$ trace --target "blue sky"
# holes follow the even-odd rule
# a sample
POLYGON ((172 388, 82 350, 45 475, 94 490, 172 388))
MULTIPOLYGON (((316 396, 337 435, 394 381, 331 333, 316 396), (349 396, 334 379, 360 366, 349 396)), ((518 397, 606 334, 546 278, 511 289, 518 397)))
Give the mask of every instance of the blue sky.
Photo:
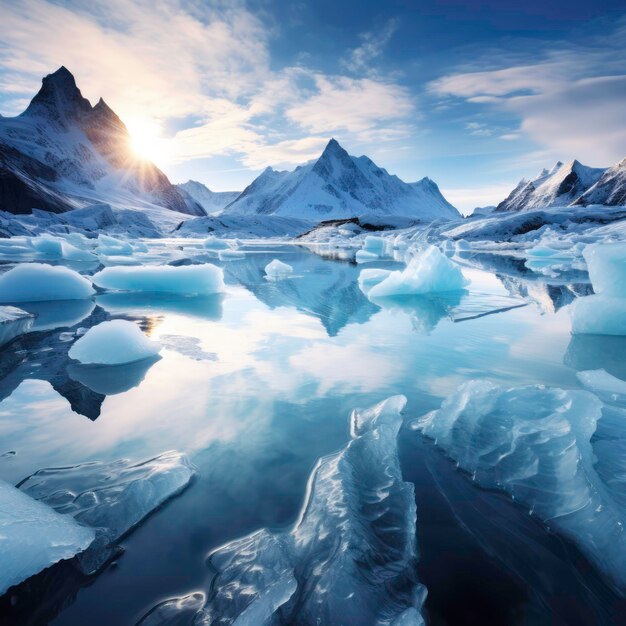
POLYGON ((156 161, 176 183, 194 177, 216 190, 241 189, 268 165, 287 170, 319 154, 332 135, 354 155, 365 154, 408 182, 428 175, 436 181, 450 200, 462 210, 499 201, 522 176, 530 176, 557 160, 577 159, 592 166, 610 165, 626 155, 626 11, 623 0, 576 1, 392 1, 381 2, 330 0, 307 2, 275 0, 226 1, 132 0, 57 1, 47 0, 0 0, 3 26, 0 32, 0 110, 4 116, 18 114, 37 90, 42 76, 65 64, 73 73, 84 94, 93 102, 102 95, 135 134, 147 136, 156 161))

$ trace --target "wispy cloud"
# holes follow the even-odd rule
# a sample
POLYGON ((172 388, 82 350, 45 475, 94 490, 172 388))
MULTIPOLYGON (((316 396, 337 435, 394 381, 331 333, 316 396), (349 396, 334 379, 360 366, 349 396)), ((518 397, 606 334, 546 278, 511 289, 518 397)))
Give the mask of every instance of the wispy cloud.
MULTIPOLYGON (((515 114, 520 120, 520 132, 547 148, 552 155, 565 159, 574 158, 585 159, 595 164, 610 164, 624 157, 626 149, 626 126, 624 122, 624 103, 626 99, 626 58, 623 45, 626 40, 626 24, 622 20, 613 32, 600 39, 589 39, 576 45, 559 44, 543 52, 536 61, 479 71, 463 71, 447 75, 431 83, 429 89, 435 95, 446 97, 453 96, 471 103, 495 107, 515 114)), ((506 133, 503 139, 517 138, 517 133, 506 133)))
POLYGON ((382 29, 361 34, 362 43, 357 47, 351 50, 347 56, 342 62, 343 67, 352 72, 361 73, 368 73, 373 70, 372 66, 383 54, 388 43, 399 27, 400 21, 396 18, 392 18, 386 22, 382 29))
MULTIPOLYGON (((268 24, 239 1, 184 2, 180 0, 95 0, 89 4, 71 0, 62 5, 51 0, 24 0, 3 5, 0 41, 0 87, 11 109, 4 113, 17 114, 37 89, 42 76, 64 64, 75 74, 83 93, 93 101, 102 95, 122 118, 130 122, 148 118, 156 127, 177 126, 180 130, 167 139, 173 163, 216 155, 233 155, 250 167, 262 167, 273 162, 296 164, 330 135, 340 133, 347 141, 389 141, 407 133, 408 118, 415 112, 410 92, 389 80, 330 75, 303 66, 270 68, 270 42, 276 25, 268 24)), ((366 35, 360 48, 352 51, 355 67, 376 58, 397 26, 392 20, 377 36, 366 35)))

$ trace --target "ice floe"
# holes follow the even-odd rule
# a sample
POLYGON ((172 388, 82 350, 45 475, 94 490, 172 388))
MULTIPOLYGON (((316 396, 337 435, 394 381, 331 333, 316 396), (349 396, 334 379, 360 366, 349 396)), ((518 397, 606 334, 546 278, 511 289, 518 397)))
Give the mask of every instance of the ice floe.
POLYGON ((464 277, 460 267, 451 261, 434 246, 430 246, 412 259, 404 270, 392 272, 380 282, 372 287, 368 294, 370 298, 375 298, 402 295, 414 295, 461 290, 470 283, 464 277))
POLYGON ((265 273, 268 280, 277 280, 285 278, 291 276, 293 272, 293 268, 289 265, 277 259, 275 259, 265 266, 265 273))
MULTIPOLYGON (((547 388, 539 385, 514 388, 499 387, 487 381, 475 380, 464 384, 443 402, 442 406, 416 422, 414 426, 430 438, 481 486, 506 492, 556 532, 573 542, 613 583, 621 593, 626 593, 626 536, 623 529, 626 518, 626 482, 624 478, 624 451, 626 443, 622 425, 626 417, 623 410, 613 409, 608 413, 600 399, 588 391, 547 388)), ((592 388, 606 387, 606 379, 597 375, 583 377, 592 388)))
POLYGON ((204 248, 210 250, 225 250, 230 248, 230 247, 227 241, 218 238, 214 236, 209 236, 204 240, 203 245, 204 248))
POLYGON ((198 264, 200 265, 173 266, 107 267, 93 276, 93 282, 100 287, 111 290, 137 292, 167 293, 187 295, 205 295, 224 292, 223 270, 211 264, 198 264))
POLYGON ((94 573, 114 554, 116 542, 124 536, 156 509, 188 486, 195 472, 185 455, 175 451, 169 451, 149 460, 139 463, 121 460, 110 463, 91 462, 71 467, 41 469, 20 483, 19 489, 60 513, 73 516, 76 521, 97 530, 96 540, 79 558, 81 569, 86 573, 94 573))
POLYGON ((92 327, 80 338, 73 344, 68 353, 70 358, 78 361, 83 364, 116 365, 129 363, 156 356, 160 350, 160 344, 151 340, 143 333, 137 324, 126 320, 109 320, 92 327))
POLYGON ((16 307, 8 306, 0 306, 0 347, 11 341, 18 336, 27 332, 32 328, 35 316, 32 314, 16 307))
POLYGON ((107 256, 124 256, 133 254, 133 246, 128 242, 120 240, 110 236, 105 235, 101 233, 98 237, 97 253, 107 256))
POLYGON ((35 263, 18 265, 0 276, 0 303, 63 300, 71 300, 88 298, 95 293, 90 281, 76 272, 66 267, 35 263))
POLYGON ((0 595, 4 594, 8 588, 19 583, 61 560, 68 559, 85 550, 95 539, 95 531, 78 523, 69 515, 62 515, 46 504, 42 503, 11 485, 0 479, 0 582, 0 595))

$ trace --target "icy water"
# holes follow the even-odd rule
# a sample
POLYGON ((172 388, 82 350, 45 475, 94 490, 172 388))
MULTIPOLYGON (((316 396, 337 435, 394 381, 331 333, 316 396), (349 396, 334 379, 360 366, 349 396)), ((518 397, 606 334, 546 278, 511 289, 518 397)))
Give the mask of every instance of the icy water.
MULTIPOLYGON (((62 565, 18 588, 13 598, 0 601, 0 624, 133 625, 158 601, 209 588, 212 575, 205 558, 211 550, 263 527, 286 528, 297 519, 305 496, 308 477, 318 458, 338 449, 349 439, 348 418, 353 407, 366 407, 397 393, 407 395, 406 423, 432 409, 466 380, 481 378, 512 386, 537 383, 577 389, 576 371, 601 367, 624 379, 626 344, 618 338, 571 337, 569 317, 559 287, 540 289, 543 312, 536 304, 511 295, 486 259, 476 259, 464 271, 472 281, 467 294, 435 299, 416 298, 373 304, 356 285, 360 267, 346 261, 326 259, 296 246, 251 246, 245 260, 224 263, 228 292, 222 296, 196 298, 102 294, 93 303, 37 305, 39 330, 0 352, 0 477, 15 484, 39 469, 126 458, 139 463, 171 449, 186 453, 198 472, 190 487, 153 514, 121 542, 125 551, 97 576, 89 579, 62 565), (160 359, 119 368, 113 375, 71 365, 66 355, 75 330, 110 317, 136 319, 150 336, 165 344, 160 359), (275 257, 294 266, 293 278, 268 283, 262 269, 275 257)), ((400 433, 400 454, 404 479, 415 483, 419 553, 418 576, 429 590, 425 608, 431 624, 625 624, 626 606, 604 583, 580 554, 503 495, 477 489, 439 450, 407 426, 400 433)), ((395 267, 392 261, 377 266, 395 267)))

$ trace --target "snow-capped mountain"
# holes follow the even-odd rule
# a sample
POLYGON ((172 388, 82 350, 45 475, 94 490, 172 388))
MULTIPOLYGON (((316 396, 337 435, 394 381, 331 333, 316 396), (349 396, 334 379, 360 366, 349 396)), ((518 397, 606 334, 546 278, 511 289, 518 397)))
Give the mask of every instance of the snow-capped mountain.
POLYGON ((269 214, 317 221, 340 218, 356 217, 368 214, 409 216, 417 220, 454 219, 459 217, 459 213, 443 196, 434 182, 427 178, 409 184, 375 165, 367 156, 355 157, 351 156, 332 138, 317 160, 298 167, 293 171, 277 171, 267 167, 241 194, 238 198, 224 209, 224 214, 269 214))
POLYGON ((175 185, 185 199, 189 198, 203 208, 207 215, 217 215, 229 204, 235 201, 241 193, 240 191, 216 192, 212 191, 201 182, 190 180, 185 183, 175 185))
POLYGON ((102 99, 94 106, 82 96, 73 76, 64 66, 43 79, 41 88, 22 115, 13 118, 0 117, 0 209, 12 213, 28 213, 37 208, 58 213, 102 202, 125 208, 168 210, 188 214, 203 215, 201 207, 187 203, 161 170, 152 163, 135 157, 130 146, 130 136, 124 124, 102 99))
POLYGON ((620 162, 604 171, 601 177, 583 194, 575 201, 575 205, 603 204, 612 206, 626 205, 626 158, 623 158, 620 162))
POLYGON ((583 165, 575 160, 565 165, 559 160, 551 170, 544 169, 538 176, 531 180, 523 179, 505 200, 496 207, 497 212, 526 210, 554 206, 567 206, 574 202, 601 178, 605 170, 601 168, 593 168, 583 165))

